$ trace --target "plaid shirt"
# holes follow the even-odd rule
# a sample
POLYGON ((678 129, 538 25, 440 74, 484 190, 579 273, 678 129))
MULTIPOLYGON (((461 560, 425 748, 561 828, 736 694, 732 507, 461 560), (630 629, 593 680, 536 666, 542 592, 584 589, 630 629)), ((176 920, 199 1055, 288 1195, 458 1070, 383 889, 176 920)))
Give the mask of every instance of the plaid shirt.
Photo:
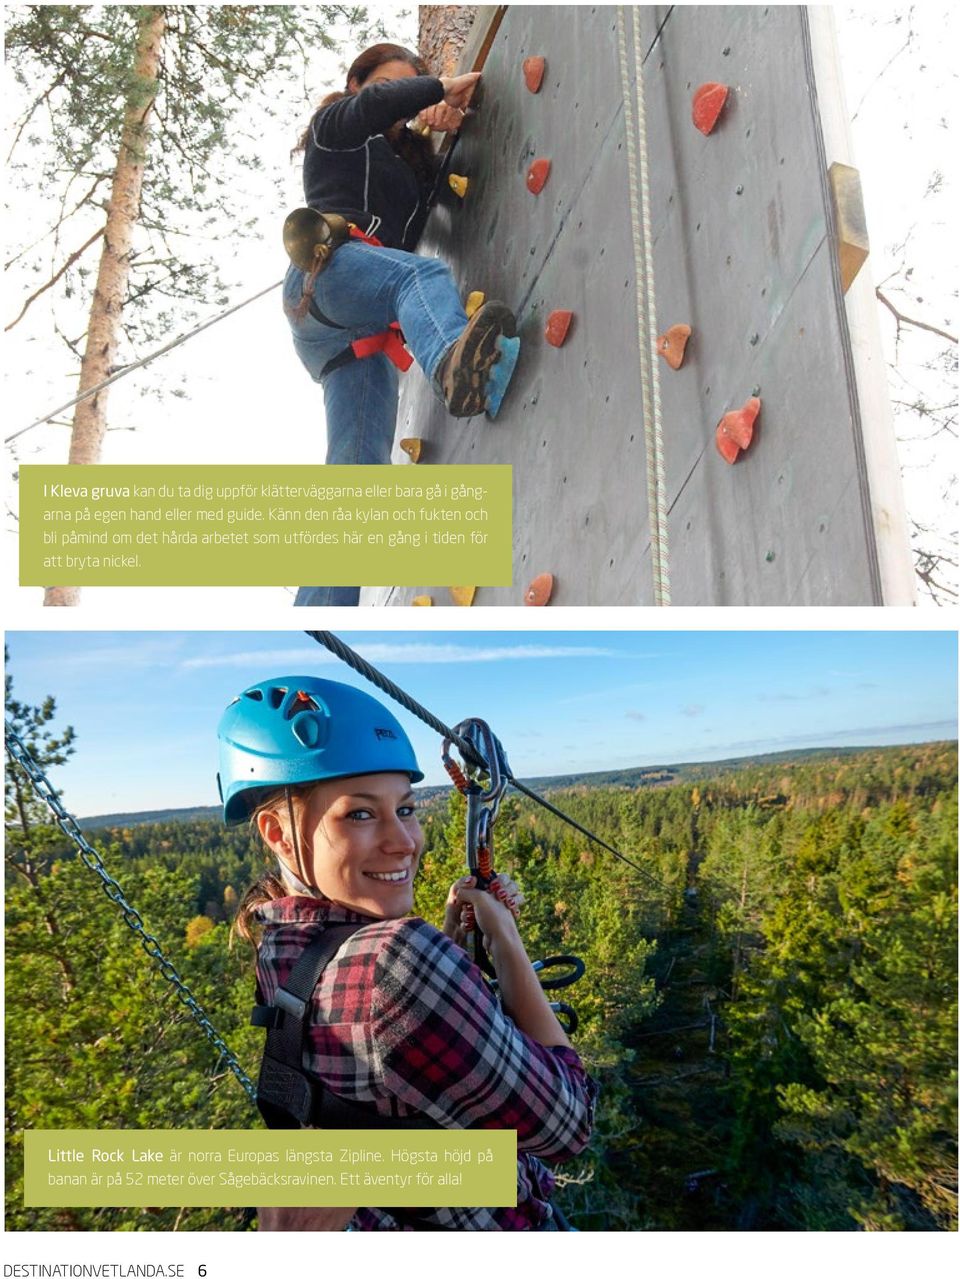
POLYGON ((516 1208, 361 1209, 350 1224, 356 1229, 537 1230, 550 1216, 548 1201, 555 1181, 539 1157, 558 1164, 582 1151, 590 1137, 596 1088, 572 1048, 544 1047, 517 1029, 483 981, 481 974, 461 947, 418 917, 377 921, 324 900, 290 896, 264 904, 257 913, 265 928, 258 955, 258 986, 264 1000, 270 1003, 303 949, 326 924, 358 922, 368 925, 345 941, 315 989, 305 1067, 341 1096, 373 1105, 383 1116, 425 1114, 446 1128, 516 1129, 519 1152, 516 1208))

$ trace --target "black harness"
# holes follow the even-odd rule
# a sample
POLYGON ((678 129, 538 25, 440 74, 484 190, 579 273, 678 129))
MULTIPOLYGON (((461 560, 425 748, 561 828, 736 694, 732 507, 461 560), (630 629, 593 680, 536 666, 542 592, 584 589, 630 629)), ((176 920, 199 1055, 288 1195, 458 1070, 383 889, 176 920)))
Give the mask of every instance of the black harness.
POLYGON ((323 1082, 303 1069, 303 1059, 306 1048, 312 995, 326 968, 348 939, 364 924, 330 925, 302 951, 285 983, 277 991, 273 1004, 258 1003, 251 1015, 251 1024, 266 1027, 267 1033, 258 1084, 257 1105, 269 1129, 293 1129, 303 1127, 334 1129, 435 1129, 443 1126, 425 1116, 384 1116, 368 1103, 350 1100, 331 1091, 323 1082))

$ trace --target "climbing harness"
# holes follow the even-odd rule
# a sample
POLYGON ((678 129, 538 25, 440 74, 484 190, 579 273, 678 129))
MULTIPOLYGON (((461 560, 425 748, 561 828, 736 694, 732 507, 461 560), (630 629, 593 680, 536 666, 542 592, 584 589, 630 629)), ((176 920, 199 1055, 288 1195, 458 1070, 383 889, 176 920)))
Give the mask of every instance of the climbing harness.
POLYGON ((5 721, 5 736, 7 749, 29 778, 35 792, 46 804, 59 828, 76 847, 80 860, 99 877, 104 894, 120 909, 124 922, 139 939, 144 950, 156 965, 161 976, 172 985, 181 1004, 188 1009, 200 1028, 217 1050, 222 1061, 236 1077, 252 1102, 256 1102, 256 1088, 213 1025, 171 961, 166 958, 156 937, 146 931, 142 917, 130 904, 119 884, 109 875, 99 854, 85 837, 76 820, 63 806, 57 792, 10 723, 5 721))
MULTIPOLYGON (((339 214, 322 212, 309 208, 298 208, 288 215, 283 226, 284 247, 293 265, 305 273, 302 298, 294 312, 296 318, 301 319, 308 313, 321 324, 341 331, 345 327, 326 316, 315 302, 314 291, 317 277, 327 266, 336 250, 353 238, 374 247, 383 247, 382 242, 369 231, 365 232, 339 214)), ((368 337, 357 339, 326 363, 320 374, 321 378, 346 364, 383 352, 402 373, 412 366, 413 358, 407 350, 400 324, 393 321, 386 330, 368 337)))
POLYGON ((648 517, 650 530, 654 601, 659 607, 671 604, 670 590, 667 503, 663 455, 659 370, 656 358, 657 336, 655 289, 642 61, 638 6, 630 8, 635 73, 631 82, 627 58, 625 8, 617 6, 618 41, 627 151, 632 233, 634 256, 644 430, 646 452, 648 517), (632 84, 636 87, 637 108, 635 124, 632 97, 632 84))
POLYGON ((269 1006, 258 1002, 251 1015, 251 1024, 268 1029, 256 1094, 257 1105, 267 1125, 275 1130, 305 1127, 333 1129, 434 1129, 442 1126, 425 1116, 384 1116, 368 1104, 352 1101, 334 1092, 303 1069, 303 1057, 308 1048, 312 994, 326 968, 349 938, 366 926, 361 924, 328 925, 300 954, 292 970, 269 1006))

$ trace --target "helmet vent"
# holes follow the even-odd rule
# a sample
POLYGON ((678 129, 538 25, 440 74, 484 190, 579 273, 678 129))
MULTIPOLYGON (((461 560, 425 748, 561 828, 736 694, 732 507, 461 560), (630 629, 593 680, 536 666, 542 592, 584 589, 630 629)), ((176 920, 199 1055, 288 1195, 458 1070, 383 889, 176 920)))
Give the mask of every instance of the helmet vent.
POLYGON ((263 692, 259 689, 250 689, 243 695, 255 701, 263 701, 263 692))
POLYGON ((302 745, 308 749, 316 749, 326 744, 328 733, 328 721, 326 717, 312 711, 305 711, 298 714, 293 721, 291 727, 294 735, 302 745))
POLYGON ((279 709, 282 704, 287 692, 286 688, 275 686, 271 686, 268 691, 268 697, 269 705, 274 709, 279 709))

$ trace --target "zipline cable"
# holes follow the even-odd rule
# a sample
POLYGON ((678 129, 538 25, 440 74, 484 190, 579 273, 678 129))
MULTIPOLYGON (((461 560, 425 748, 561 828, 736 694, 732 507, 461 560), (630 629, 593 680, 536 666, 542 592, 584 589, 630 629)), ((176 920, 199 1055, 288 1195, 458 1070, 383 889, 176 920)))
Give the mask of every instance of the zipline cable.
MULTIPOLYGON (((409 694, 331 632, 327 631, 306 631, 308 635, 438 733, 455 744, 467 762, 476 767, 486 767, 486 763, 467 739, 459 735, 409 694)), ((654 876, 517 779, 501 759, 501 771, 512 786, 624 862, 661 891, 665 886, 654 876)))
POLYGON ((76 846, 80 860, 99 877, 104 894, 120 909, 124 922, 139 939, 144 951, 155 963, 161 976, 173 986, 179 1001, 189 1011, 200 1028, 220 1054, 220 1058, 239 1081, 251 1101, 256 1103, 256 1087, 207 1016, 204 1010, 170 960, 166 958, 156 937, 146 931, 141 915, 127 900, 120 885, 109 875, 99 854, 85 837, 77 821, 63 806, 58 793, 11 724, 5 720, 5 741, 8 752, 26 773, 36 794, 43 800, 61 831, 76 846))
POLYGON ((32 429, 49 421, 60 413, 90 398, 135 370, 143 367, 184 343, 189 339, 278 288, 284 281, 278 280, 252 296, 215 315, 189 331, 179 336, 140 360, 125 366, 99 383, 4 439, 4 444, 9 444, 32 429))
POLYGON ((664 466, 659 374, 656 356, 657 334, 654 273, 642 59, 638 7, 631 7, 631 17, 637 109, 635 122, 627 56, 625 8, 617 6, 618 41, 627 151, 628 179, 636 285, 636 303, 638 326, 647 481, 648 520, 650 532, 654 603, 660 607, 671 604, 670 587, 667 506, 664 466))

